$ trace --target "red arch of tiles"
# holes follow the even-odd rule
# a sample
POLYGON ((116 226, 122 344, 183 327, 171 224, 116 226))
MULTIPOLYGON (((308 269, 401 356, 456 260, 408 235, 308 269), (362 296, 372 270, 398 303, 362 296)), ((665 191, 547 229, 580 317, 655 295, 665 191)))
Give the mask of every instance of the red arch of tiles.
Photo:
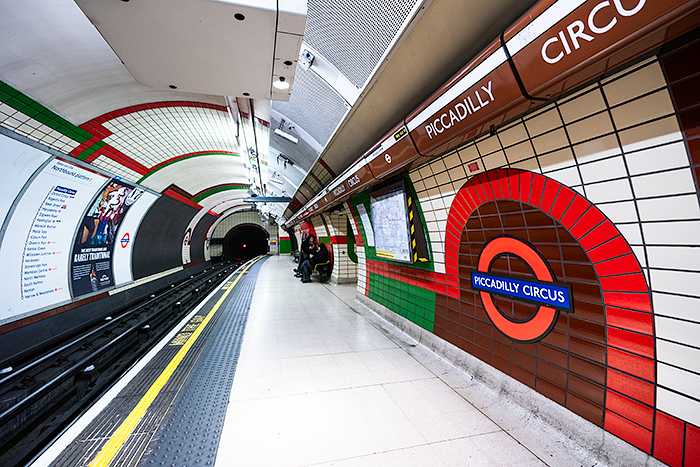
MULTIPOLYGON (((81 128, 94 136, 79 146, 70 153, 71 156, 77 157, 84 151, 96 143, 111 135, 113 133, 103 125, 108 121, 121 116, 150 109, 172 107, 188 107, 207 108, 224 112, 228 112, 227 107, 219 105, 199 102, 183 101, 164 101, 149 103, 126 107, 109 112, 102 115, 80 125, 81 128)), ((105 156, 143 176, 148 174, 153 168, 146 167, 110 145, 106 144, 86 158, 84 162, 91 163, 99 156, 105 156)))
POLYGON ((458 263, 460 238, 469 216, 482 204, 495 200, 514 200, 537 207, 562 224, 579 243, 590 259, 599 278, 605 306, 607 341, 607 380, 604 428, 648 453, 660 454, 669 448, 678 452, 683 450, 683 436, 666 436, 666 427, 683 425, 683 421, 655 410, 655 340, 650 292, 640 266, 629 245, 611 221, 598 209, 575 191, 550 178, 535 173, 513 169, 501 169, 482 173, 471 179, 459 190, 450 208, 447 222, 445 242, 445 263, 449 295, 454 297, 459 281, 458 263))

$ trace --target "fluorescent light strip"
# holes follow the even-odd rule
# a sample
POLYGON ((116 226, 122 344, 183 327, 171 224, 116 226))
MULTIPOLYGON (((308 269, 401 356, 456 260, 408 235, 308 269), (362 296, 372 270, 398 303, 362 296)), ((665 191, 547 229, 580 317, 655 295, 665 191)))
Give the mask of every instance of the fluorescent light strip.
POLYGON ((531 22, 506 43, 509 53, 513 56, 559 22, 584 3, 586 0, 559 0, 531 22))
POLYGON ((409 131, 412 131, 419 126, 470 88, 506 61, 506 54, 502 47, 500 47, 458 82, 422 111, 406 125, 409 131))

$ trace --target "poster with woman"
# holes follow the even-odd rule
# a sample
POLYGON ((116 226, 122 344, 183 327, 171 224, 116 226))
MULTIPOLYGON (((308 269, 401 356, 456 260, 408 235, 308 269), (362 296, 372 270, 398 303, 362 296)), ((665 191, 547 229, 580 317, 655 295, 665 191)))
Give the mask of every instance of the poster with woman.
POLYGON ((118 230, 123 219, 129 209, 143 193, 143 190, 113 179, 94 199, 79 228, 75 239, 71 264, 71 276, 72 294, 74 298, 114 286, 114 281, 112 267, 112 258, 118 230))

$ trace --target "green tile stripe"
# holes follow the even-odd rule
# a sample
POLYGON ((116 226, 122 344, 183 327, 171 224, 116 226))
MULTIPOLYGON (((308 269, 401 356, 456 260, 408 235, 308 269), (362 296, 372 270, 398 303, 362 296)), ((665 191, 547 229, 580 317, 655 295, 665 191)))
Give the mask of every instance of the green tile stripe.
POLYGON ((176 157, 161 164, 157 166, 150 171, 140 179, 136 183, 141 183, 147 178, 162 169, 171 165, 182 161, 188 159, 195 157, 218 155, 228 156, 235 157, 242 157, 237 153, 226 153, 214 151, 210 152, 205 152, 176 157))
POLYGON ((217 193, 232 190, 248 190, 250 187, 250 185, 244 184, 230 184, 230 185, 214 187, 199 194, 192 199, 194 202, 198 203, 202 200, 217 193))
POLYGON ((369 298, 379 303, 427 330, 433 332, 435 317, 435 308, 436 300, 434 292, 374 273, 370 273, 369 298))
POLYGON ((287 239, 280 239, 279 242, 279 253, 290 253, 291 251, 291 240, 287 239))
POLYGON ((76 156, 77 159, 84 161, 91 155, 96 151, 103 147, 107 146, 106 145, 103 141, 99 141, 91 146, 81 153, 76 156))
POLYGON ((330 244, 330 237, 326 236, 320 236, 317 238, 317 242, 319 243, 330 244))
POLYGON ((0 101, 22 113, 74 140, 82 143, 93 137, 93 135, 63 118, 36 101, 5 83, 0 80, 0 101))

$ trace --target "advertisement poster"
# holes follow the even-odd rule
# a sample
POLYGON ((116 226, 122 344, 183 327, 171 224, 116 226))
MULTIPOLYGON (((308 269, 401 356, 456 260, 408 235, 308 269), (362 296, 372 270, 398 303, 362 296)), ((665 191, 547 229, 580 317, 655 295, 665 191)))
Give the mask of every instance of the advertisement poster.
POLYGON ((74 232, 84 212, 85 208, 109 178, 56 157, 44 167, 18 201, 10 219, 0 247, 0 282, 3 288, 0 313, 0 323, 15 319, 37 309, 47 308, 71 299, 66 269, 69 262, 74 232))
POLYGON ((115 284, 112 268, 112 258, 119 228, 128 210, 140 197, 145 191, 117 180, 113 180, 96 196, 79 226, 73 246, 72 252, 70 273, 72 292, 74 298, 114 286, 115 284))

